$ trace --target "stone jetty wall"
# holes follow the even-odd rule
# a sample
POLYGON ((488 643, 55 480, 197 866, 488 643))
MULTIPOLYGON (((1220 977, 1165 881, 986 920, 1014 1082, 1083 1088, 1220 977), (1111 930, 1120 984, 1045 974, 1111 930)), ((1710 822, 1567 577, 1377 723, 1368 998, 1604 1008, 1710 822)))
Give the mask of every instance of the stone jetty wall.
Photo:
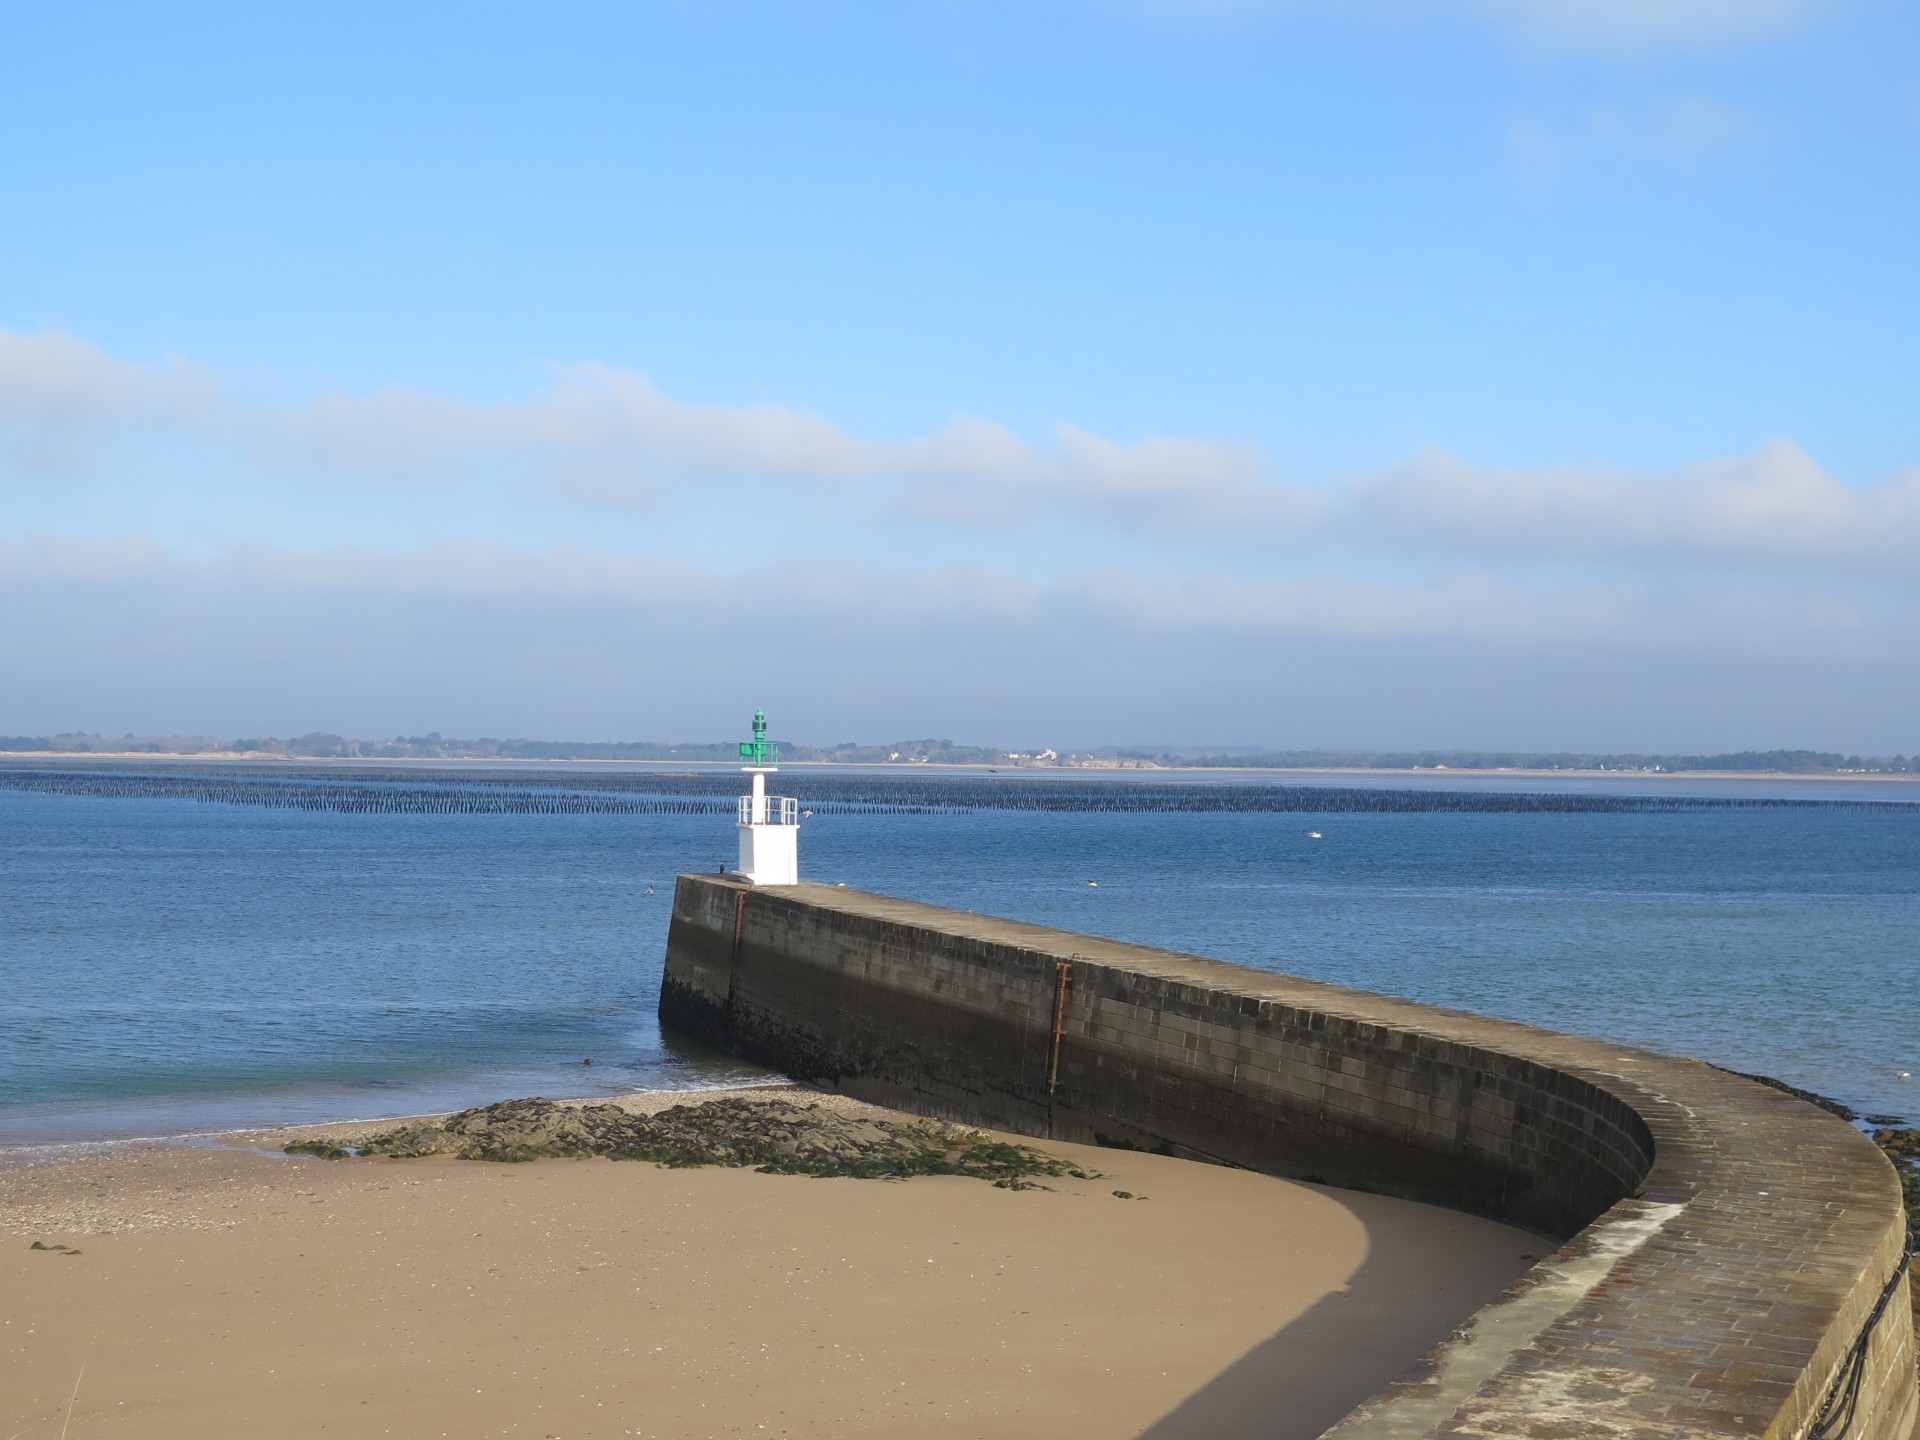
POLYGON ((1916 1410, 1913 1318, 1904 1284, 1906 1221, 1891 1165, 1852 1127, 1795 1098, 1698 1063, 1190 956, 820 885, 757 889, 729 876, 683 876, 677 888, 661 1005, 662 1020, 730 1052, 865 1099, 1032 1135, 1138 1146, 1479 1211, 1552 1235, 1562 1246, 1411 1373, 1329 1432, 1345 1440, 1458 1435, 1584 1440, 1763 1435, 1772 1440, 1907 1440, 1916 1410))

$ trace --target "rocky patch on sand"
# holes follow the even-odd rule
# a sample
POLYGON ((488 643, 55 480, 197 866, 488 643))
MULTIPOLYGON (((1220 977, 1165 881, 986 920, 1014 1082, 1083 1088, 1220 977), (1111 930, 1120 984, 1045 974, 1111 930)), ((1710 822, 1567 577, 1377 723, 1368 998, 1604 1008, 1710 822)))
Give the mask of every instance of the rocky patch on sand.
POLYGON ((1096 1178, 1054 1157, 968 1127, 923 1120, 897 1120, 849 1116, 820 1105, 785 1099, 734 1098, 673 1107, 648 1116, 609 1104, 563 1105, 539 1097, 508 1101, 397 1127, 343 1146, 326 1141, 294 1142, 286 1151, 334 1159, 351 1155, 407 1158, 434 1155, 498 1162, 595 1156, 679 1166, 725 1165, 769 1172, 862 1178, 904 1178, 917 1175, 967 1175, 1010 1189, 1036 1188, 1040 1177, 1096 1178))
MULTIPOLYGON (((1920 1231, 1920 1129, 1904 1127, 1876 1129, 1872 1137, 1893 1163, 1900 1176, 1910 1224, 1916 1231, 1920 1231)), ((1916 1290, 1916 1306, 1920 1306, 1920 1290, 1916 1290)))

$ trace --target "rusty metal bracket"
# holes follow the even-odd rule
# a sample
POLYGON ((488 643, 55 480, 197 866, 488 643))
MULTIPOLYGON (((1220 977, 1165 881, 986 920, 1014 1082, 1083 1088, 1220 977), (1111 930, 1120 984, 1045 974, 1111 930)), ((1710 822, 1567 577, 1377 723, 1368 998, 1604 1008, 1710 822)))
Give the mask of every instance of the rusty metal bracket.
POLYGON ((1056 961, 1056 978, 1050 1041, 1047 1089, 1050 1097, 1057 1088, 1060 1056, 1062 1045, 1066 1007, 1072 981, 1073 963, 1069 960, 1056 961))
POLYGON ((732 941, 730 952, 726 1006, 727 1024, 730 1030, 733 1022, 735 1007, 735 995, 742 942, 745 903, 747 896, 745 890, 736 893, 736 899, 732 941))

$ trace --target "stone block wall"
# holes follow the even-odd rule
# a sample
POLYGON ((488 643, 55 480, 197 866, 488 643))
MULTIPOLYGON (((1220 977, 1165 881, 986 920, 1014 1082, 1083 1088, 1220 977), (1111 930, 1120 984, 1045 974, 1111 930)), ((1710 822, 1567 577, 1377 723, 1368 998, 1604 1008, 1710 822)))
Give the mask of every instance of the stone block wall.
POLYGON ((1773 1440, 1907 1440, 1915 1415, 1913 1324, 1903 1281, 1905 1229, 1896 1176, 1865 1136, 1802 1101, 1694 1062, 1188 956, 815 884, 759 890, 728 876, 682 876, 675 898, 661 1018, 727 1051, 868 1100, 1038 1136, 1135 1145, 1479 1211, 1549 1234, 1563 1246, 1400 1383, 1335 1427, 1340 1440, 1451 1434, 1581 1440, 1763 1435, 1773 1440))

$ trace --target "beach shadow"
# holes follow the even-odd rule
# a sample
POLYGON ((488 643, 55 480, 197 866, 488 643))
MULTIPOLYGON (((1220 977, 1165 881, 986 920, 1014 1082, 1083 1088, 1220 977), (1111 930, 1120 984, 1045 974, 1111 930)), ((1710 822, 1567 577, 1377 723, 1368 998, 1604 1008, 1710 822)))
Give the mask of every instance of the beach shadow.
POLYGON ((1327 1295, 1138 1434, 1138 1440, 1224 1440, 1256 1433, 1271 1440, 1313 1440, 1398 1376, 1473 1313, 1496 1297, 1553 1243, 1505 1226, 1490 1234, 1483 1222, 1460 1216, 1457 1232, 1474 1234, 1473 1243, 1456 1246, 1435 1235, 1432 1210, 1410 1216, 1403 1203, 1351 1192, 1327 1191, 1367 1227, 1369 1254, 1340 1291, 1327 1295))

